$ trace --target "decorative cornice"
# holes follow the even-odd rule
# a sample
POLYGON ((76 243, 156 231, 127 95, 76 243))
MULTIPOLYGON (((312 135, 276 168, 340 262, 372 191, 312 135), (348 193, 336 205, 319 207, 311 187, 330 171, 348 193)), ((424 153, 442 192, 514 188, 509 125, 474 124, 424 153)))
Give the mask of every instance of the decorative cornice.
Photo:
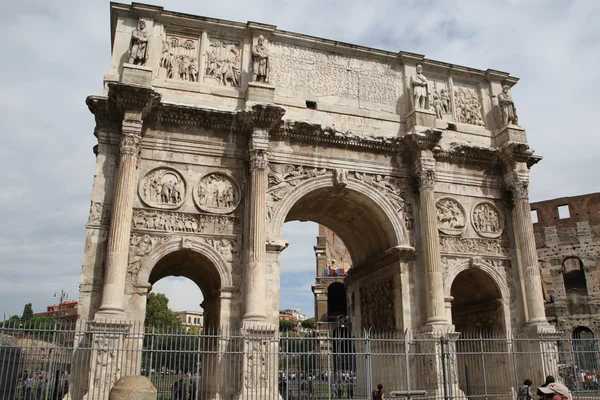
POLYGON ((441 149, 434 152, 434 158, 438 161, 460 164, 475 164, 496 165, 500 158, 500 153, 498 149, 494 148, 470 145, 462 143, 460 144, 452 143, 450 149, 441 149))
POLYGON ((140 111, 142 118, 156 108, 160 103, 162 96, 151 87, 132 85, 120 83, 109 83, 108 99, 120 113, 124 113, 128 111, 140 111))
POLYGON ((290 138, 305 142, 310 142, 325 143, 344 146, 383 151, 394 153, 400 151, 401 147, 399 138, 390 136, 378 135, 367 133, 347 131, 340 131, 333 127, 323 127, 317 123, 312 123, 301 121, 295 121, 287 120, 277 129, 271 132, 271 137, 290 138))
POLYGON ((268 104, 258 103, 249 107, 245 110, 237 113, 237 121, 247 130, 252 131, 256 128, 265 130, 269 133, 278 129, 283 123, 282 118, 285 113, 285 109, 281 107, 268 104))
POLYGON ((158 108, 156 114, 156 120, 160 125, 191 126, 229 132, 232 131, 238 131, 243 127, 237 120, 236 113, 234 112, 175 104, 163 103, 158 108))
POLYGON ((98 137, 97 130, 100 129, 111 129, 118 130, 121 124, 121 119, 118 110, 115 109, 112 103, 108 101, 108 97, 92 95, 86 98, 86 104, 90 112, 94 115, 96 124, 96 130, 94 134, 98 137))
POLYGON ((406 155, 413 156, 423 150, 433 150, 439 146, 438 144, 442 136, 442 131, 435 129, 428 129, 424 131, 408 133, 401 138, 401 142, 403 146, 404 153, 409 153, 406 155))

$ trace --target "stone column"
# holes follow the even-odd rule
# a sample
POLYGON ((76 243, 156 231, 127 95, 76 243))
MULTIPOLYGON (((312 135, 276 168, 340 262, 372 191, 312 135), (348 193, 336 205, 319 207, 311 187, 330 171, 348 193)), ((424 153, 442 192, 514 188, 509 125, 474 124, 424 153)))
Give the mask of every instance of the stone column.
POLYGON ((548 325, 545 313, 543 298, 534 233, 531 218, 531 210, 528 198, 528 181, 521 179, 512 179, 507 182, 507 186, 512 193, 513 205, 513 210, 512 214, 515 244, 521 262, 522 274, 525 287, 525 297, 527 316, 526 320, 528 325, 548 325))
POLYGON ((246 285, 245 290, 245 310, 244 321, 255 321, 266 322, 266 309, 265 304, 266 286, 266 192, 268 183, 267 178, 268 154, 268 137, 266 132, 259 129, 254 132, 250 141, 250 188, 248 193, 249 197, 248 224, 248 235, 247 262, 245 270, 246 285))
POLYGON ((445 316, 445 311, 442 269, 437 219, 437 211, 434 187, 435 181, 435 160, 430 151, 424 150, 416 161, 415 169, 419 183, 420 215, 420 223, 423 266, 425 274, 426 323, 432 328, 439 325, 448 325, 445 316))
MULTIPOLYGON (((142 136, 143 117, 160 99, 160 95, 148 87, 132 86, 120 83, 111 85, 109 91, 109 99, 113 104, 114 108, 122 113, 121 135, 118 173, 112 205, 112 212, 108 235, 107 251, 101 305, 95 316, 95 320, 125 320, 124 299, 125 285, 127 269, 131 227, 136 184, 136 172, 142 136)), ((124 79, 129 76, 129 72, 124 70, 124 79)), ((139 73, 136 70, 130 73, 139 73)))
POLYGON ((111 220, 109 228, 105 272, 102 296, 102 303, 96 317, 115 318, 120 319, 124 318, 124 312, 123 303, 125 287, 125 280, 128 256, 135 190, 137 162, 140 149, 142 122, 141 115, 133 113, 128 113, 122 123, 122 133, 120 145, 119 167, 115 190, 111 220))

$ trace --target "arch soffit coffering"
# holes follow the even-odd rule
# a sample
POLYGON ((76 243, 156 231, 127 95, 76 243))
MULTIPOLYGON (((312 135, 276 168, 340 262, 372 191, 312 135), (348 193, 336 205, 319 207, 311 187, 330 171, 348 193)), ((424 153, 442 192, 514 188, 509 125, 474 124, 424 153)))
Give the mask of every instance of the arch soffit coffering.
MULTIPOLYGON (((386 234, 390 241, 391 245, 404 245, 409 246, 408 236, 404 224, 399 215, 395 210, 391 202, 380 192, 371 186, 354 178, 348 177, 347 182, 343 190, 350 190, 355 192, 360 196, 364 196, 373 202, 375 206, 378 206, 385 217, 386 221, 381 221, 383 228, 391 228, 392 232, 386 229, 386 234)), ((333 190, 340 190, 334 185, 332 173, 321 176, 308 179, 294 188, 284 196, 280 203, 275 207, 272 219, 270 225, 272 229, 271 234, 273 239, 279 238, 287 215, 294 205, 305 196, 314 191, 319 189, 330 188, 333 190)))
POLYGON ((444 288, 445 296, 451 296, 451 290, 453 282, 460 273, 471 268, 479 269, 487 275, 494 283, 500 292, 503 300, 509 299, 510 296, 508 287, 505 279, 493 265, 480 260, 479 261, 467 259, 450 267, 447 272, 444 284, 444 288))
POLYGON ((143 286, 148 285, 151 272, 160 260, 167 255, 182 249, 187 249, 198 253, 205 257, 209 261, 216 270, 219 276, 221 284, 221 288, 234 286, 231 271, 229 265, 221 255, 211 246, 205 243, 194 241, 193 238, 182 237, 178 236, 170 239, 156 247, 142 262, 137 278, 137 285, 143 286))

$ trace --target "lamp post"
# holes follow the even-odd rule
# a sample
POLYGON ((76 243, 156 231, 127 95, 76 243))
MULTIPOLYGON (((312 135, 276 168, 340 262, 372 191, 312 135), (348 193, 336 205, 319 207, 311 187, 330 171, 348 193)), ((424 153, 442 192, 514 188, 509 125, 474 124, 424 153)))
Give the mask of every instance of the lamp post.
POLYGON ((61 289, 60 293, 56 292, 54 294, 53 298, 56 299, 58 295, 59 299, 59 311, 61 310, 62 304, 64 301, 68 299, 68 293, 61 289))

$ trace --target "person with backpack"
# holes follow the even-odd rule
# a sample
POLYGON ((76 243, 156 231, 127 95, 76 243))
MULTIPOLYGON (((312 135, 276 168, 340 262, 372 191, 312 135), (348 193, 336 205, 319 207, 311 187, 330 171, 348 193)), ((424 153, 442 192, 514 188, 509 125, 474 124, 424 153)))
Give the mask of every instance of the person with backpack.
POLYGON ((372 395, 371 400, 384 400, 383 387, 382 383, 380 383, 377 385, 377 389, 372 392, 372 395))

